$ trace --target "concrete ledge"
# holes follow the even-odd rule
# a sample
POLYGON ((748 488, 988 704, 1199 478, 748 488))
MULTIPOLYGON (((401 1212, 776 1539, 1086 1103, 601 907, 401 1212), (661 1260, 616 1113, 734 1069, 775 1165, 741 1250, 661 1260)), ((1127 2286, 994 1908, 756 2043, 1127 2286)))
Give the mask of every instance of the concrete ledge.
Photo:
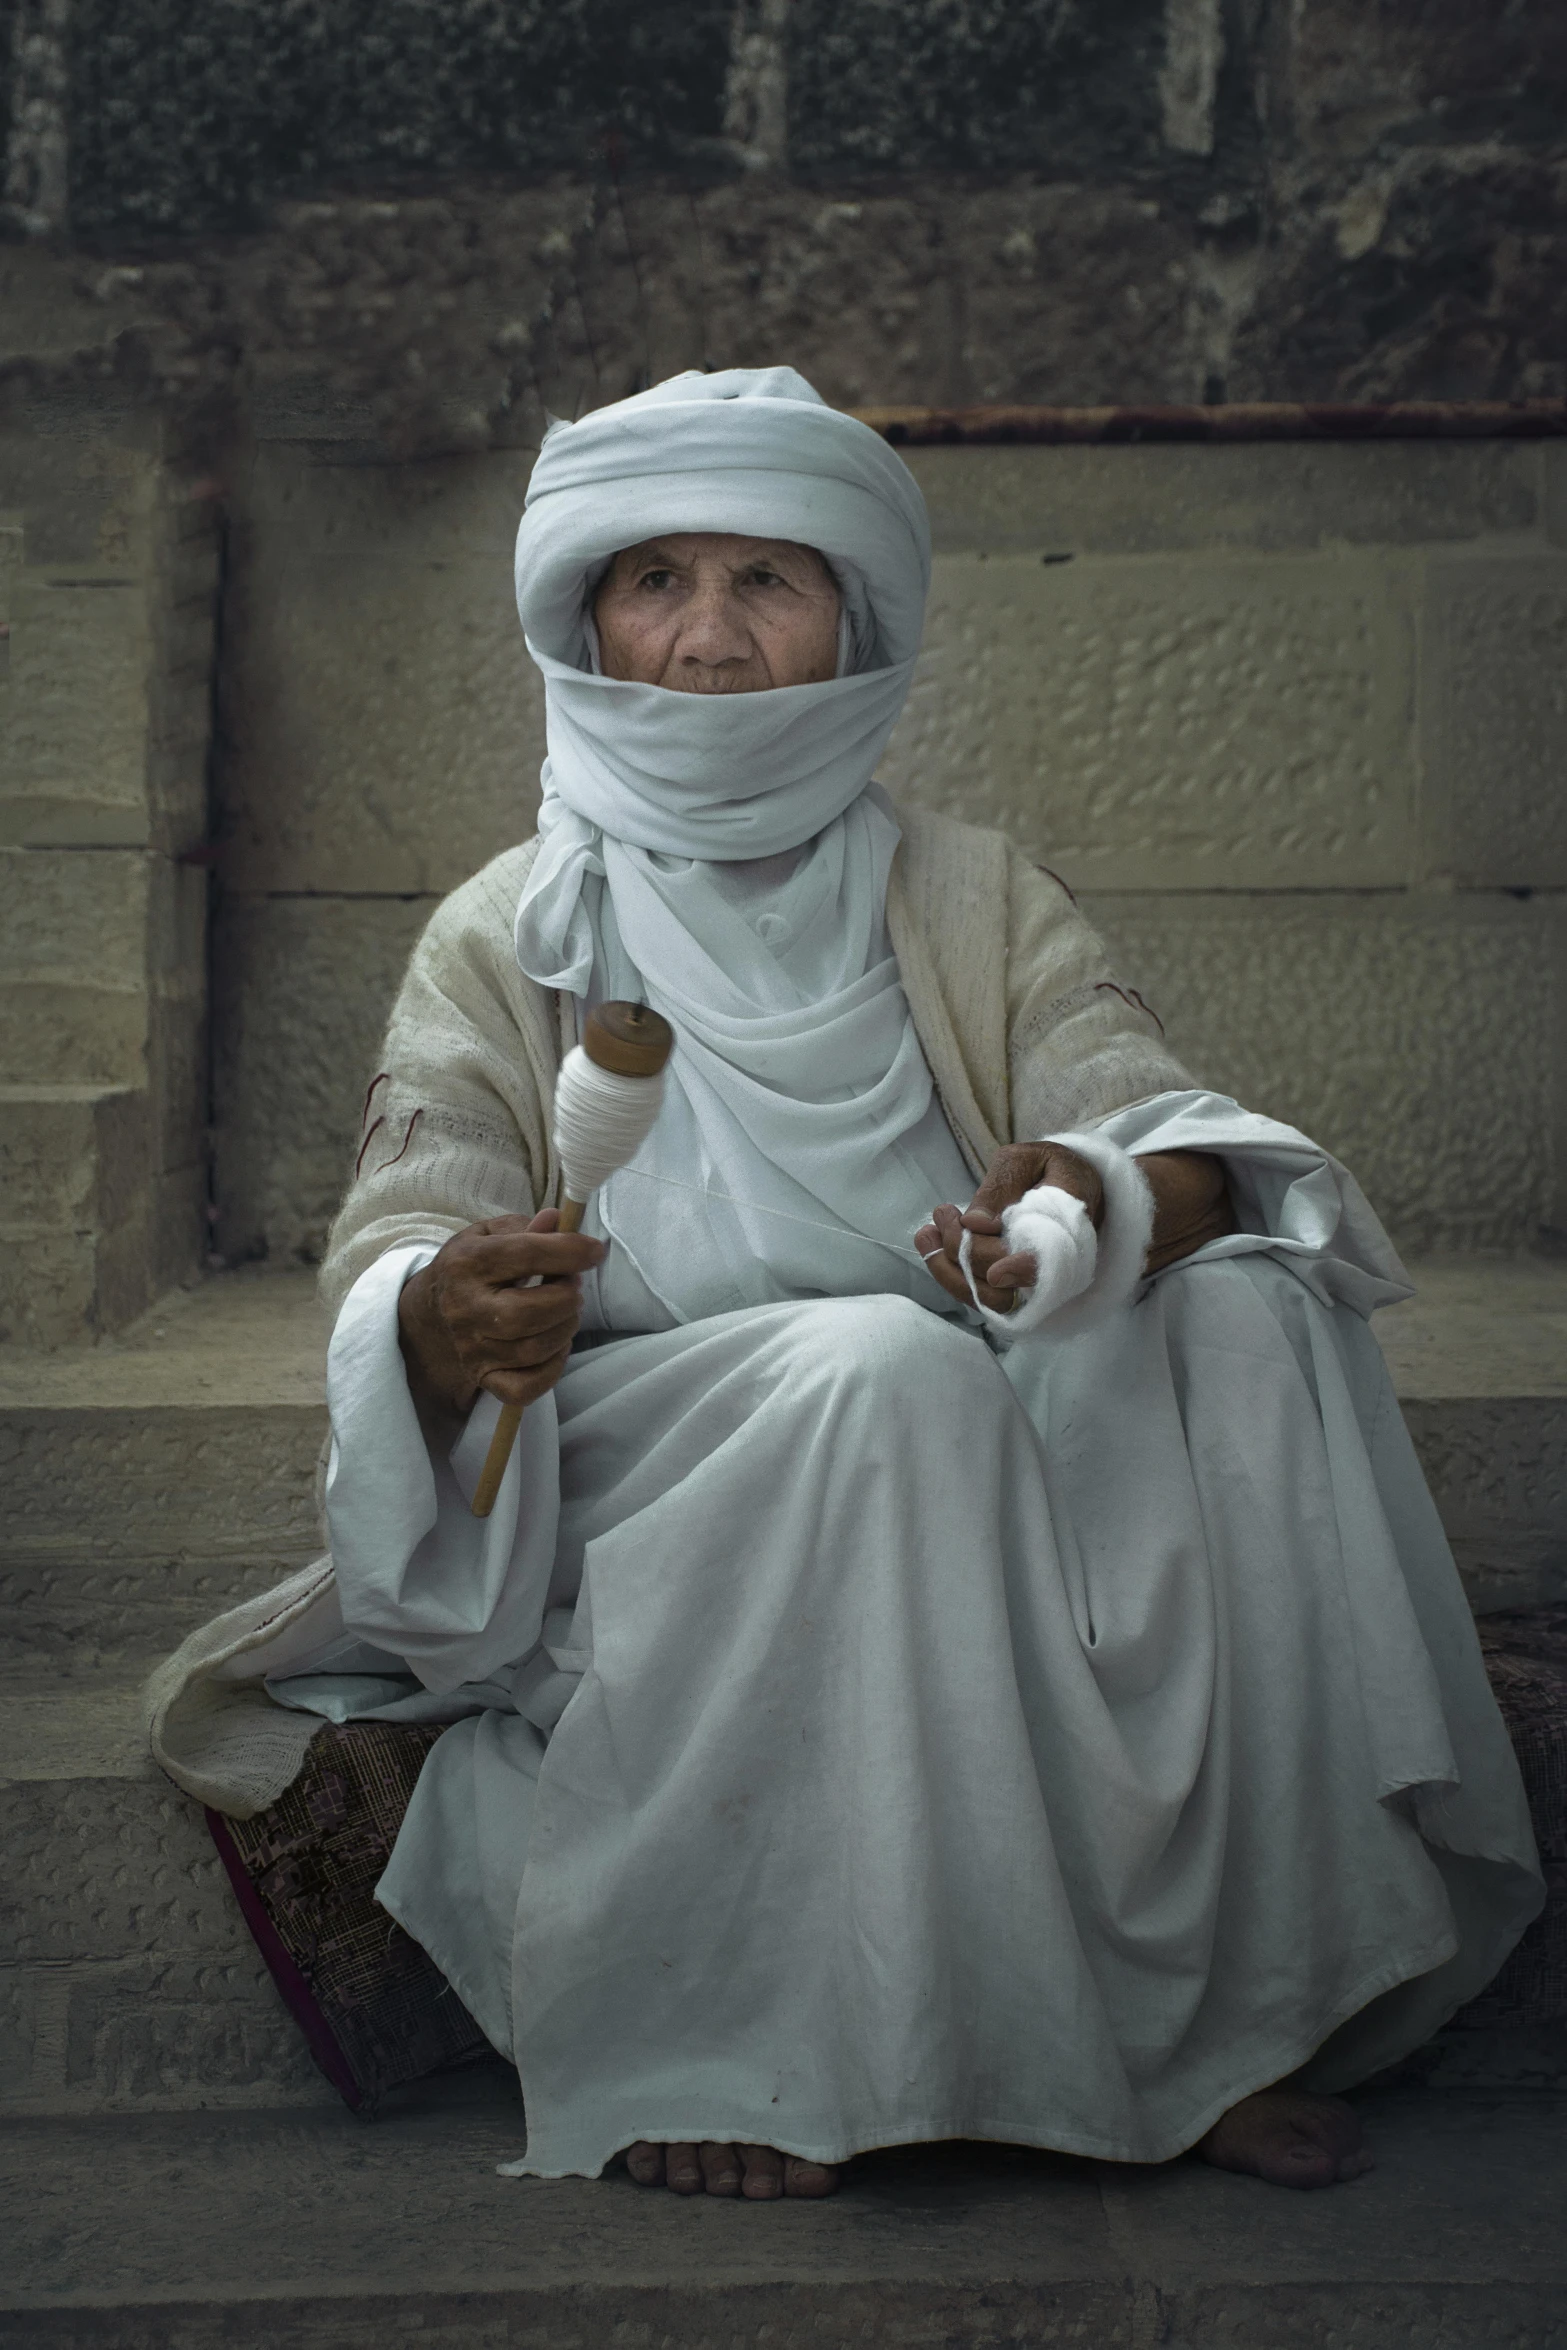
POLYGON ((1380 2166, 1355 2186, 1320 2196, 1289 2195, 1185 2161, 1145 2170, 979 2145, 905 2149, 861 2158, 833 2203, 757 2206, 647 2194, 618 2174, 602 2182, 502 2180, 494 2167, 522 2148, 516 2089, 499 2069, 428 2085, 368 2131, 345 2114, 146 2117, 13 2124, 4 2159, 15 2207, 0 2343, 120 2350, 373 2350, 411 2333, 435 2350, 577 2350, 613 2342, 659 2350, 847 2350, 847 2345, 962 2350, 1088 2342, 1107 2350, 1256 2350, 1354 2343, 1358 2350, 1469 2350, 1480 2341, 1533 2350, 1558 2346, 1567 2257, 1559 2222, 1567 2162, 1561 2102, 1548 2096, 1380 2094, 1361 2100, 1380 2166))

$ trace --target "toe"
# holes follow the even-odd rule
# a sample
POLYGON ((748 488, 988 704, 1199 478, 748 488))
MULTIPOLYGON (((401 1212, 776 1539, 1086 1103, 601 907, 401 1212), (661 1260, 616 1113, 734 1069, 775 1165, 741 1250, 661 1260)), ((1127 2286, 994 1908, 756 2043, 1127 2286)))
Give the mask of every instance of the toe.
POLYGON ((654 2186, 663 2185, 665 2172, 664 2151, 663 2145, 649 2142, 636 2142, 627 2150, 626 2161, 629 2174, 639 2185, 654 2186))
POLYGON ((1316 2188, 1334 2184, 1339 2176, 1338 2157, 1306 2137, 1291 2136, 1259 2148, 1256 2169, 1259 2176, 1270 2183, 1299 2188, 1316 2188))
POLYGON ((784 2191, 787 2196, 799 2198, 821 2198, 835 2193, 840 2185, 840 2171, 837 2167, 790 2156, 784 2162, 784 2191))
POLYGON ((732 2197, 740 2193, 741 2163, 735 2147, 730 2143, 704 2142, 699 2149, 700 2162, 708 2194, 721 2197, 732 2197))
POLYGON ((756 2145, 744 2145, 739 2150, 743 2166, 742 2195, 749 2199, 776 2199, 784 2192, 783 2159, 774 2149, 756 2145))
POLYGON ((665 2174, 668 2187, 678 2194, 688 2195, 702 2192, 706 2185, 696 2145, 692 2143, 674 2143, 665 2149, 665 2174))

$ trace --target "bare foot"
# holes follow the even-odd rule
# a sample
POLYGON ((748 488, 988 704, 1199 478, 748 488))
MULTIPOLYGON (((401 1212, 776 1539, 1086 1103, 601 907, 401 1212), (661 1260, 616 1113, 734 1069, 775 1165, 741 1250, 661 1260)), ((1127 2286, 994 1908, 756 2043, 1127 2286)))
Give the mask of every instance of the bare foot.
POLYGON ((631 2177, 644 2186, 666 2186, 678 2195, 705 2193, 716 2196, 764 2200, 782 2198, 820 2198, 836 2193, 842 2180, 840 2167, 813 2162, 758 2145, 711 2142, 666 2144, 640 2141, 628 2148, 626 2160, 631 2177))
POLYGON ((1318 2188, 1358 2177, 1374 2166, 1353 2109, 1344 2101, 1281 2085, 1245 2098, 1223 2116, 1193 2149, 1203 2159, 1219 2167, 1256 2176, 1268 2182, 1298 2188, 1318 2188))

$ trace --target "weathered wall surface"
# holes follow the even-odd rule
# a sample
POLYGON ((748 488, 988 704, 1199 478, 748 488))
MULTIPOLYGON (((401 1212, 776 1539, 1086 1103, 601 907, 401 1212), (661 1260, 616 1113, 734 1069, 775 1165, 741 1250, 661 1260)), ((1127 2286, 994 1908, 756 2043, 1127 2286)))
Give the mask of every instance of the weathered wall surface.
MULTIPOLYGON (((936 525, 937 577, 921 673, 883 772, 900 794, 1004 829, 1076 888, 1202 1078, 1302 1125, 1348 1159, 1410 1246, 1518 1247, 1567 1214, 1560 1196, 1567 1094, 1551 1060, 1567 1022, 1567 839, 1560 781, 1567 754, 1567 536, 1556 523, 1566 449, 1451 444, 1335 447, 932 449, 910 453, 936 525)), ((352 1157, 359 1103, 402 959, 437 896, 530 827, 543 748, 541 701, 510 604, 510 548, 526 467, 509 453, 398 467, 338 463, 328 450, 273 446, 249 466, 225 683, 218 1089, 219 1244, 232 1254, 314 1255, 352 1157)))
POLYGON ((218 0, 194 13, 159 0, 0 0, 5 220, 49 248, 41 293, 11 252, 4 345, 31 388, 45 346, 51 383, 110 375, 143 397, 299 419, 405 450, 527 443, 545 404, 569 413, 680 365, 793 359, 842 403, 1524 396, 1567 392, 1567 28, 1558 0, 969 0, 440 0, 218 0))
POLYGON ((0 1341, 49 1343, 116 1325, 200 1265, 207 1241, 206 874, 181 858, 207 838, 206 788, 217 563, 211 484, 194 478, 153 417, 65 420, 51 437, 0 437, 0 1341))

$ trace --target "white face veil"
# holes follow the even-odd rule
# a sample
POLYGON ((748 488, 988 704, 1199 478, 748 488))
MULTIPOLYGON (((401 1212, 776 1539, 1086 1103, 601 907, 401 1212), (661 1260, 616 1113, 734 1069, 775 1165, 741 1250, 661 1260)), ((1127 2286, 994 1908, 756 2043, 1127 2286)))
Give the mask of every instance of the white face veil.
POLYGON ((548 434, 533 475, 516 549, 517 598, 529 651, 546 679, 547 743, 539 853, 519 903, 515 943, 523 972, 577 997, 640 993, 672 1021, 678 1038, 665 1107, 644 1150, 598 1197, 603 1224, 677 1320, 780 1298, 894 1288, 941 1303, 910 1242, 935 1199, 963 1196, 964 1166, 941 1118, 886 938, 883 907, 898 825, 871 778, 912 682, 930 574, 928 519, 913 476, 876 433, 829 407, 792 369, 683 375, 548 434), (809 544, 827 557, 845 593, 839 677, 819 683, 744 694, 693 695, 599 675, 587 597, 617 550, 675 532, 719 532, 809 544), (792 870, 751 887, 757 863, 795 850, 792 870))

